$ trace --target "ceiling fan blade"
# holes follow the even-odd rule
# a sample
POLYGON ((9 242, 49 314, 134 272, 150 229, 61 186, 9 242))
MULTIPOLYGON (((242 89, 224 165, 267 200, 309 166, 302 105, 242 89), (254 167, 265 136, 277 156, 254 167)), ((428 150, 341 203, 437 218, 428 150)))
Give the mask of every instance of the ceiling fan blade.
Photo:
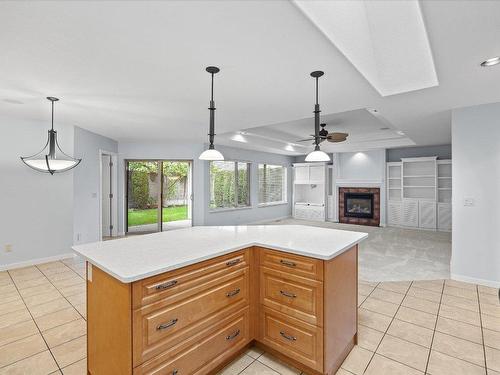
POLYGON ((348 135, 348 133, 345 133, 335 132, 333 133, 329 133, 327 137, 327 140, 330 142, 336 143, 345 141, 347 139, 348 135))
POLYGON ((309 139, 305 139, 294 141, 297 142, 303 142, 312 141, 315 139, 313 138, 307 138, 309 139))

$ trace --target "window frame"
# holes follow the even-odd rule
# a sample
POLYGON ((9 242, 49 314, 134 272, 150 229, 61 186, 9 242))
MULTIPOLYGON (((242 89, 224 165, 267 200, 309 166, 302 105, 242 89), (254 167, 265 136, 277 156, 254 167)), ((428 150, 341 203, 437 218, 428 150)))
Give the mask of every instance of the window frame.
POLYGON ((262 163, 258 163, 257 168, 258 192, 258 207, 264 207, 280 205, 284 205, 288 204, 288 168, 286 165, 280 164, 262 163), (283 199, 281 201, 267 202, 260 202, 260 189, 261 185, 260 174, 260 165, 267 166, 275 166, 282 167, 284 171, 283 175, 284 173, 282 184, 282 195, 283 199))
POLYGON ((217 161, 211 161, 208 163, 209 185, 209 199, 208 204, 209 212, 216 212, 237 210, 248 209, 252 209, 251 198, 251 177, 250 179, 252 163, 250 161, 242 160, 223 160, 223 162, 229 162, 234 164, 234 196, 233 205, 228 207, 212 207, 211 204, 212 191, 213 187, 212 185, 211 170, 212 163, 217 161), (247 168, 247 174, 246 183, 248 192, 246 205, 242 205, 238 204, 239 189, 238 182, 239 172, 238 167, 239 163, 246 164, 247 168))

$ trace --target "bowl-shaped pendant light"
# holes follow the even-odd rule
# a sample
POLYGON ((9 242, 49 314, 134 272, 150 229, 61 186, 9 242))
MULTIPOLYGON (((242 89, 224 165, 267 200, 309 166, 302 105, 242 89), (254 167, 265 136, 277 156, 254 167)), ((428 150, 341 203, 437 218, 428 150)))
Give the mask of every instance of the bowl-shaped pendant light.
POLYGON ((324 75, 324 71, 315 71, 310 74, 315 79, 316 87, 316 101, 314 111, 314 118, 315 116, 314 125, 314 143, 315 147, 313 151, 308 154, 305 159, 306 162, 325 162, 330 161, 330 158, 326 152, 320 150, 320 114, 320 109, 318 101, 318 78, 324 75))
POLYGON ((215 129, 215 103, 213 97, 214 78, 214 74, 218 73, 220 70, 218 67, 210 66, 206 68, 207 72, 211 74, 211 97, 209 109, 210 113, 209 134, 209 148, 202 153, 199 157, 200 160, 215 161, 219 161, 224 160, 224 156, 220 152, 216 150, 214 145, 215 129))
POLYGON ((57 138, 57 133, 54 129, 54 103, 60 99, 53 97, 46 97, 51 102, 52 110, 52 117, 51 128, 48 132, 48 138, 46 143, 42 150, 36 154, 26 157, 21 157, 21 160, 29 167, 40 172, 49 173, 52 175, 55 173, 59 173, 70 170, 78 165, 82 159, 77 159, 70 156, 63 152, 58 143, 57 138))

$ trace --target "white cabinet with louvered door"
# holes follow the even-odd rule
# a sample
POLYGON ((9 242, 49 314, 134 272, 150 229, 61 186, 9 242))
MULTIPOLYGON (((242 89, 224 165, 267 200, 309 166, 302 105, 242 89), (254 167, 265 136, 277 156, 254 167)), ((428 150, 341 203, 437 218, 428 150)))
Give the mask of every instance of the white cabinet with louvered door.
POLYGON ((312 184, 324 184, 325 182, 325 166, 324 164, 320 164, 318 165, 310 165, 309 168, 309 182, 312 184))
POLYGON ((452 228, 452 208, 450 203, 438 203, 438 229, 444 231, 450 231, 452 228))
POLYGON ((389 201, 388 204, 388 216, 387 220, 389 225, 393 225, 397 226, 402 225, 402 202, 395 202, 389 201))
POLYGON ((419 227, 426 229, 436 229, 436 202, 432 201, 424 201, 420 200, 419 203, 419 227))
POLYGON ((402 206, 402 220, 401 225, 409 227, 418 227, 419 225, 418 212, 419 214, 418 205, 418 200, 404 199, 402 206))
POLYGON ((302 183, 305 184, 309 183, 309 167, 308 165, 304 165, 302 166, 294 166, 294 183, 298 184, 302 183))

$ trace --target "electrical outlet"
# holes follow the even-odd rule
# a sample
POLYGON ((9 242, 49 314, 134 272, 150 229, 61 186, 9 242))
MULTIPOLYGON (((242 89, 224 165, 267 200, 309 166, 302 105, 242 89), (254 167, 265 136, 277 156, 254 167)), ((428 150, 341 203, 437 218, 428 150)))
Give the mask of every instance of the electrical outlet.
POLYGON ((469 198, 464 198, 463 203, 464 206, 470 207, 474 206, 474 200, 475 199, 467 197, 469 198))
POLYGON ((11 252, 12 252, 12 244, 5 244, 4 248, 6 253, 11 252))

